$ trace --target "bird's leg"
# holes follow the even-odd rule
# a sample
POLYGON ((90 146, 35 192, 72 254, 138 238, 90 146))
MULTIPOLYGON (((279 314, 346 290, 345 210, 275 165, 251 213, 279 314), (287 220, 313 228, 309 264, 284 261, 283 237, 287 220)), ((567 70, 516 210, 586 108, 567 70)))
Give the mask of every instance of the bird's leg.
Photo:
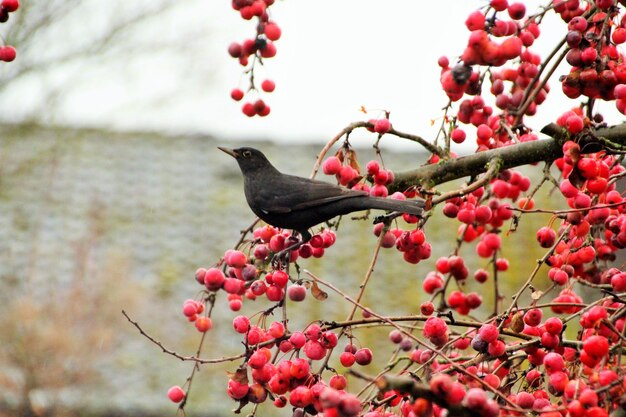
POLYGON ((272 263, 273 265, 283 260, 283 257, 286 264, 288 263, 291 251, 292 251, 298 248, 309 241, 313 237, 307 230, 297 232, 301 235, 301 239, 275 254, 272 259, 272 263))
POLYGON ((388 223, 392 221, 394 219, 402 215, 403 213, 395 211, 391 212, 384 215, 380 215, 375 217, 373 222, 374 224, 383 223, 388 223))

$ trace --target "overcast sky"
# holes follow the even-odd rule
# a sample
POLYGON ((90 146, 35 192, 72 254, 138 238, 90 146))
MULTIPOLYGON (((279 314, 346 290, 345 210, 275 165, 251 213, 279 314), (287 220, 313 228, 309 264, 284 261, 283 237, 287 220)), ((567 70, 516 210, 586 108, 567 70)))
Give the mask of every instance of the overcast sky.
MULTIPOLYGON (((134 62, 131 69, 133 76, 116 77, 116 71, 102 68, 80 84, 80 88, 68 89, 54 121, 69 124, 103 125, 127 129, 164 129, 182 132, 194 131, 213 134, 221 138, 266 138, 284 141, 326 141, 350 122, 380 116, 382 109, 391 111, 391 120, 396 128, 430 138, 434 132, 429 120, 439 118, 447 101, 440 88, 437 58, 444 53, 453 59, 462 53, 469 33, 463 23, 472 10, 487 4, 484 0, 447 0, 429 1, 407 0, 297 0, 277 1, 272 8, 272 17, 282 27, 283 37, 277 42, 278 56, 267 61, 257 76, 272 78, 277 83, 276 91, 264 98, 273 110, 269 117, 248 119, 240 112, 241 105, 228 98, 231 88, 241 85, 241 67, 225 53, 229 43, 251 37, 254 23, 244 21, 231 9, 229 0, 211 0, 182 3, 177 13, 160 23, 163 36, 198 24, 207 29, 208 35, 200 39, 202 48, 194 50, 189 71, 181 71, 176 60, 153 64, 134 62), (175 90, 177 85, 186 86, 185 90, 171 98, 159 96, 159 92, 175 90), (372 111, 367 116, 358 111, 361 105, 372 111), (196 79, 193 75, 194 68, 203 73, 196 79), (191 74, 192 78, 186 83, 180 78, 191 74)), ((545 57, 566 25, 550 12, 549 25, 542 25, 542 35, 533 49, 545 57)), ((538 128, 555 119, 565 103, 555 76, 552 98, 545 104, 541 116, 528 122, 538 128)), ((21 85, 21 101, 36 97, 36 89, 31 85, 21 85)), ((529 12, 550 1, 524 1, 529 12)), ((601 106, 617 118, 613 102, 601 106)))

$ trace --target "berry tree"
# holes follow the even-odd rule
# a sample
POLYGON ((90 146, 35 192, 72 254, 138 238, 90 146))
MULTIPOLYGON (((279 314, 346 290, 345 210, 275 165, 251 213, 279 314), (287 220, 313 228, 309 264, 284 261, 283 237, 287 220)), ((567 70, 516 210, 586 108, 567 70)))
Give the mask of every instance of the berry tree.
MULTIPOLYGON (((231 329, 242 340, 239 356, 205 358, 201 342, 196 356, 188 357, 164 347, 127 316, 143 335, 177 358, 194 362, 194 370, 184 385, 171 387, 167 394, 183 415, 196 368, 216 362, 232 362, 232 371, 224 381, 224 389, 236 404, 235 411, 255 414, 260 403, 293 410, 293 415, 353 416, 382 417, 540 415, 545 417, 622 416, 626 414, 626 370, 621 359, 626 330, 626 272, 618 258, 626 243, 626 202, 618 187, 626 172, 622 164, 626 143, 626 126, 607 121, 596 109, 597 101, 614 101, 617 109, 626 115, 626 61, 621 46, 626 40, 626 2, 619 0, 553 0, 537 11, 527 11, 523 2, 489 0, 466 18, 467 40, 464 48, 438 60, 441 87, 448 100, 437 136, 430 140, 394 129, 387 113, 380 117, 350 124, 322 148, 312 174, 321 170, 344 186, 366 190, 377 196, 401 199, 420 197, 428 200, 425 216, 387 216, 373 228, 378 241, 362 284, 350 294, 306 268, 307 258, 322 258, 342 233, 335 223, 318 227, 311 241, 292 251, 288 263, 272 257, 297 239, 292 232, 253 222, 233 248, 207 268, 199 268, 194 276, 202 290, 183 304, 183 314, 206 339, 214 326, 224 326, 224 321, 212 316, 216 303, 227 303, 232 311, 239 311, 244 303, 256 303, 258 314, 235 316, 231 329), (363 303, 363 295, 372 281, 380 248, 395 248, 404 261, 414 265, 433 256, 437 259, 434 270, 418 269, 423 290, 431 298, 420 305, 420 314, 390 317, 363 303), (357 128, 372 131, 376 152, 382 135, 409 139, 429 152, 430 158, 410 172, 391 172, 379 158, 360 165, 348 137, 357 128), (532 215, 548 219, 536 232, 536 245, 545 252, 528 270, 514 293, 504 293, 500 283, 512 272, 501 251, 502 235, 515 235, 517 226, 532 215), (344 320, 318 316, 304 328, 294 328, 289 321, 289 304, 325 299, 333 294, 351 305, 351 313, 344 320), (354 330, 372 324, 387 326, 390 342, 398 346, 390 360, 358 342, 354 330), (532 50, 547 14, 557 14, 564 22, 551 54, 543 58, 532 50), (429 222, 435 216, 444 217, 459 233, 445 253, 431 254, 429 222), (532 121, 548 94, 563 95, 566 106, 550 125, 537 127, 532 121), (481 308, 482 296, 465 290, 467 280, 475 280, 496 296, 492 310, 481 308), (543 189, 553 190, 552 199, 563 207, 557 210, 535 207, 535 195, 543 189), (459 250, 469 246, 486 267, 471 271, 459 250), (452 143, 475 142, 475 154, 457 158, 452 143), (379 375, 368 375, 360 368, 376 360, 384 365, 379 375), (533 182, 518 169, 523 165, 540 172, 540 180, 533 182), (443 192, 440 185, 467 177, 463 186, 443 192), (568 72, 556 68, 567 61, 568 72), (361 385, 347 386, 348 378, 361 385)), ((275 55, 281 29, 269 16, 274 0, 232 0, 232 6, 243 19, 255 21, 254 36, 227 49, 248 74, 249 86, 230 93, 236 102, 250 96, 241 110, 248 116, 270 114, 262 96, 275 90, 273 80, 255 81, 257 67, 275 55)))

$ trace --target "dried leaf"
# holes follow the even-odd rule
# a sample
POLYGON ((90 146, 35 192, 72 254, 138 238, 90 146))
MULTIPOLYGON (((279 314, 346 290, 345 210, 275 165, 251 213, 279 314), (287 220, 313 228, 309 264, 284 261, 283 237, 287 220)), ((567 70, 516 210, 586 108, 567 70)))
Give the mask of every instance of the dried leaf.
POLYGON ((346 157, 348 161, 348 164, 360 174, 361 170, 357 159, 356 151, 352 149, 351 149, 346 152, 346 157))
POLYGON ((316 300, 322 301, 326 300, 328 298, 328 294, 321 289, 318 285, 317 282, 313 282, 311 288, 311 293, 316 300))
POLYGON ((511 320, 510 327, 513 331, 518 333, 524 330, 523 312, 517 312, 512 318, 511 320))
POLYGON ((345 156, 344 150, 345 149, 341 148, 335 153, 335 155, 339 160, 342 164, 344 162, 345 156))
POLYGON ((239 383, 244 384, 248 384, 249 382, 247 374, 247 370, 240 368, 235 372, 227 372, 228 377, 233 380, 239 383))
POLYGON ((543 294, 543 292, 539 290, 536 290, 532 292, 531 297, 532 300, 535 301, 539 300, 543 294))
POLYGON ((586 180, 586 179, 580 172, 577 166, 575 165, 572 170, 568 177, 569 180, 575 187, 580 188, 582 187, 586 180))
POLYGON ((240 414, 242 409, 247 405, 249 401, 245 398, 240 400, 239 399, 239 404, 237 408, 232 410, 232 412, 236 414, 240 414))
POLYGON ((356 177, 351 181, 347 184, 347 188, 351 188, 353 187, 363 179, 363 176, 360 176, 360 175, 356 177))

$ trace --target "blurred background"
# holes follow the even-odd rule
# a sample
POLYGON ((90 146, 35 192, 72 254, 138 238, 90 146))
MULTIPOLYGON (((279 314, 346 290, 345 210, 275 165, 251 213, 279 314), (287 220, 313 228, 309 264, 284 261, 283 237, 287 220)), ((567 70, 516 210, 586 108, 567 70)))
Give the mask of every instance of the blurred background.
MULTIPOLYGON (((0 30, 5 43, 17 47, 17 60, 0 65, 0 247, 0 416, 127 416, 175 414, 175 406, 165 397, 169 385, 182 385, 193 367, 161 352, 134 329, 120 313, 123 308, 162 344, 184 355, 194 354, 200 335, 181 315, 182 302, 200 290, 194 280, 195 269, 213 264, 254 219, 243 198, 241 178, 235 163, 215 147, 255 143, 281 170, 307 176, 322 145, 349 122, 377 116, 387 109, 397 129, 433 138, 431 120, 439 118, 447 100, 438 89, 437 57, 442 53, 459 54, 467 41, 463 22, 469 12, 483 5, 484 1, 386 2, 365 0, 276 2, 271 13, 283 30, 276 58, 269 60, 259 76, 275 79, 278 90, 266 98, 273 111, 268 118, 246 119, 228 92, 242 83, 241 68, 226 53, 227 44, 253 36, 253 22, 243 22, 227 1, 122 0, 22 0, 20 8, 0 30), (367 116, 359 112, 360 105, 372 110, 367 116)), ((433 259, 416 266, 405 264, 395 250, 384 251, 366 302, 379 312, 389 314, 415 313, 424 299, 420 281, 433 266, 435 257, 451 253, 457 228, 435 216, 425 231, 433 247, 433 259)), ((343 221, 339 241, 321 261, 304 261, 304 267, 348 290, 361 280, 376 242, 369 221, 343 221)), ((235 369, 235 363, 201 368, 187 409, 191 414, 224 415, 236 405, 225 400, 226 370, 235 369)), ((513 264, 507 286, 526 276, 529 260, 540 256, 533 232, 548 219, 537 216, 523 220, 513 245, 505 238, 504 254, 513 264)), ((221 300, 202 357, 218 357, 239 351, 239 339, 231 329, 232 313, 221 300)), ((399 140, 385 137, 381 144, 390 170, 405 170, 424 162, 427 156, 399 140)), ((345 318, 350 308, 332 293, 326 302, 311 301, 294 308, 302 325, 321 315, 328 320, 345 318)), ((384 328, 357 335, 362 344, 372 346, 376 356, 390 350, 384 328)), ((351 136, 363 163, 374 157, 371 135, 359 132, 351 136)), ((558 116, 547 111, 533 121, 539 127, 558 116)), ((258 311, 264 304, 260 301, 245 304, 243 313, 258 311)), ((484 294, 486 306, 492 305, 491 294, 484 294)), ((470 269, 486 266, 477 259, 470 269)), ((540 2, 527 1, 529 10, 540 2)), ((543 37, 551 38, 547 24, 543 37)))

